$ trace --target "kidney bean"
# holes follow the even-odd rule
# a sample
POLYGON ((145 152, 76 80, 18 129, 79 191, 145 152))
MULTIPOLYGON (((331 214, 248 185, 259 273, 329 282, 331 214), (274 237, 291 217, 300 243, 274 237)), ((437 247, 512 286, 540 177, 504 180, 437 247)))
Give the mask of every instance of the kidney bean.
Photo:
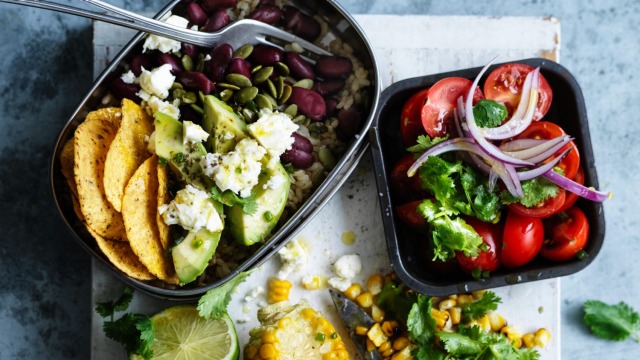
POLYGON ((199 55, 198 47, 192 44, 182 43, 181 50, 182 54, 184 55, 188 55, 193 60, 199 59, 198 58, 198 53, 199 55))
POLYGON ((283 51, 275 47, 267 45, 258 45, 254 47, 254 48, 249 58, 250 61, 259 65, 268 66, 274 65, 278 62, 282 61, 283 57, 283 51))
POLYGON ((353 137, 360 129, 361 123, 361 112, 353 106, 348 109, 341 109, 338 113, 338 125, 337 129, 338 134, 344 139, 348 139, 353 137))
POLYGON ((202 73, 193 71, 184 71, 177 76, 177 81, 189 90, 201 91, 205 94, 208 94, 215 90, 215 86, 213 82, 202 73))
POLYGON ((202 0, 201 3, 202 8, 206 11, 210 13, 218 9, 235 7, 237 3, 237 0, 202 0))
POLYGON ((294 132, 292 135, 293 139, 294 137, 294 141, 292 145, 292 148, 298 149, 304 151, 308 153, 312 153, 313 149, 313 146, 308 138, 294 132))
POLYGON ((292 52, 285 52, 285 62, 288 66, 293 76, 299 79, 315 79, 315 73, 312 65, 303 58, 298 53, 292 52))
POLYGON ((167 64, 171 65, 171 71, 174 75, 180 73, 184 70, 181 63, 179 59, 172 55, 167 53, 161 53, 161 52, 157 54, 158 64, 160 65, 167 64))
POLYGON ((321 81, 316 81, 312 89, 319 93, 323 96, 327 96, 335 94, 344 88, 345 84, 345 81, 341 79, 333 79, 329 80, 321 81))
POLYGON ((316 72, 320 77, 329 78, 343 78, 348 76, 352 72, 353 65, 350 59, 345 57, 339 56, 321 56, 317 61, 315 67, 316 72))
POLYGON ((296 148, 291 149, 286 151, 282 154, 280 158, 282 162, 286 164, 288 163, 294 166, 295 168, 302 169, 310 167, 314 163, 314 159, 312 154, 296 148))
POLYGON ((109 89, 112 95, 118 100, 122 100, 123 98, 127 98, 133 100, 139 99, 136 93, 141 90, 138 85, 125 83, 121 78, 115 78, 110 84, 109 89))
POLYGON ((249 79, 251 79, 251 66, 249 62, 241 58, 236 57, 232 59, 228 69, 228 73, 234 73, 243 75, 249 79))
POLYGON ((248 17, 248 18, 263 22, 269 24, 274 25, 280 21, 283 17, 282 10, 278 7, 274 5, 264 5, 255 9, 248 17))
POLYGON ((283 9, 284 24, 285 28, 301 38, 311 41, 315 40, 319 35, 321 30, 320 23, 312 17, 302 12, 298 9, 292 6, 285 6, 283 9))
POLYGON ((219 45, 210 52, 211 60, 204 62, 204 72, 212 81, 217 82, 222 81, 227 73, 227 69, 233 57, 233 48, 228 44, 224 43, 219 45))
POLYGON ((188 18, 192 24, 200 26, 204 25, 208 18, 207 13, 203 10, 201 6, 194 2, 187 4, 186 9, 188 18))
POLYGON ((332 116, 336 113, 337 109, 338 100, 335 98, 332 97, 325 100, 326 106, 326 112, 327 116, 332 116))
POLYGON ((131 71, 138 77, 142 72, 142 68, 149 71, 157 66, 156 64, 154 56, 150 54, 139 54, 133 58, 130 62, 129 66, 131 71))
POLYGON ((219 9, 213 13, 211 17, 207 21, 201 31, 208 32, 214 32, 221 29, 230 23, 231 21, 230 17, 226 9, 219 9))
POLYGON ((260 0, 258 6, 271 5, 275 5, 275 0, 260 0))
POLYGON ((326 105, 324 100, 320 94, 314 91, 300 87, 294 86, 291 93, 288 103, 297 104, 299 112, 313 120, 322 120, 326 115, 326 105))
POLYGON ((182 0, 180 1, 182 4, 186 4, 187 5, 193 2, 195 0, 182 0))

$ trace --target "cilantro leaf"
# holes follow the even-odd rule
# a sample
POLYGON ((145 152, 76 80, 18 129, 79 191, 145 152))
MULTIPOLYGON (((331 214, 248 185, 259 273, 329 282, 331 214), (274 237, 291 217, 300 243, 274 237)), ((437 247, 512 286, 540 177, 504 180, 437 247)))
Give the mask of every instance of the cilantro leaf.
POLYGON ((255 213, 258 209, 258 205, 256 201, 256 196, 253 194, 245 198, 240 197, 231 190, 227 190, 222 192, 215 186, 213 186, 210 191, 210 194, 213 199, 227 206, 240 206, 245 214, 251 215, 255 213))
POLYGON ((133 297, 133 289, 130 287, 125 287, 121 296, 117 299, 115 301, 101 302, 96 303, 95 311, 103 317, 111 317, 113 320, 114 313, 117 311, 123 311, 127 309, 133 297))
POLYGON ((417 144, 407 148, 407 151, 413 153, 421 153, 426 151, 432 147, 448 139, 448 135, 444 137, 440 137, 432 138, 427 135, 420 135, 417 139, 417 144))
POLYGON ((246 278, 253 270, 251 271, 243 272, 219 287, 211 289, 199 299, 197 308, 200 316, 206 319, 217 319, 227 312, 227 307, 231 299, 233 289, 243 282, 246 278))
POLYGON ((153 326, 149 317, 143 314, 126 313, 122 317, 115 321, 108 321, 103 324, 103 330, 107 336, 113 340, 122 344, 125 348, 128 354, 138 354, 147 360, 151 358, 153 354, 151 349, 151 345, 155 337, 153 326))
POLYGON ((445 348, 450 354, 459 356, 479 354, 483 352, 483 345, 479 342, 474 340, 469 337, 459 333, 439 332, 438 336, 443 343, 445 348))
POLYGON ((554 183, 543 177, 538 177, 521 183, 524 195, 524 196, 520 198, 515 197, 505 190, 500 194, 503 204, 519 203, 527 207, 533 207, 548 199, 555 197, 558 193, 559 189, 554 183))
POLYGON ((460 325, 457 333, 452 333, 441 331, 436 334, 450 355, 454 355, 456 359, 477 359, 516 360, 535 360, 539 359, 539 353, 532 349, 517 349, 510 343, 506 335, 499 333, 490 333, 483 331, 478 325, 468 326, 460 325))
POLYGON ((621 341, 625 340, 631 335, 640 343, 640 336, 637 334, 640 329, 640 315, 631 307, 624 302, 620 302, 616 305, 610 305, 600 301, 595 300, 585 301, 584 308, 585 313, 584 318, 585 323, 590 329, 594 335, 607 340, 621 341))
POLYGON ((478 319, 482 317, 490 311, 496 310, 500 301, 501 303, 501 298, 491 291, 488 291, 483 294, 482 298, 476 301, 469 303, 461 305, 462 313, 462 318, 463 322, 468 322, 474 319, 478 319))
POLYGON ((393 282, 389 282, 384 285, 382 290, 378 296, 378 303, 381 308, 393 318, 406 320, 413 304, 416 302, 416 293, 412 292, 407 293, 405 284, 397 284, 393 282))
POLYGON ((412 341, 420 346, 429 345, 433 343, 436 327, 436 323, 431 315, 432 303, 432 298, 419 294, 417 300, 412 306, 407 318, 407 328, 409 332, 409 337, 412 341))
POLYGON ((473 106, 473 115, 479 127, 491 128, 499 126, 506 118, 508 114, 507 110, 505 106, 493 100, 483 99, 473 106))

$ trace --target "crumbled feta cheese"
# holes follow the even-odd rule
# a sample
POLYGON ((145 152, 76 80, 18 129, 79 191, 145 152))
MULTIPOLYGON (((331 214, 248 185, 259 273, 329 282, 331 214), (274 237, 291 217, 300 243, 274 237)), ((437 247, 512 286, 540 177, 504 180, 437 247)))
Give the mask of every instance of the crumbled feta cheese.
POLYGON ((257 287, 253 289, 244 297, 244 301, 248 303, 252 302, 259 296, 265 293, 265 289, 261 286, 257 286, 257 287))
POLYGON ((216 210, 208 194, 204 191, 196 188, 189 184, 178 192, 175 197, 169 204, 161 205, 158 210, 167 225, 180 225, 185 229, 191 231, 197 231, 204 228, 212 232, 220 231, 224 228, 220 215, 216 210))
POLYGON ((272 189, 276 189, 278 188, 287 181, 286 177, 278 173, 277 173, 268 180, 263 186, 264 189, 268 189, 268 188, 272 189))
MULTIPOLYGON (((147 37, 143 46, 143 52, 147 52, 149 50, 159 50, 164 53, 175 52, 180 51, 181 47, 181 42, 164 37, 152 34, 148 34, 150 35, 147 37)), ((176 26, 181 28, 186 29, 189 23, 188 19, 175 15, 170 15, 164 22, 168 24, 176 26)))
POLYGON ((161 99, 167 98, 169 94, 169 90, 173 84, 175 79, 175 76, 171 74, 171 65, 165 64, 150 71, 142 68, 142 72, 139 78, 140 80, 140 85, 142 89, 151 95, 155 95, 161 99))
POLYGON ((199 143, 206 140, 210 136, 200 125, 196 124, 191 121, 183 121, 183 144, 194 143, 199 143))
POLYGON ((349 279, 344 278, 340 277, 332 277, 328 279, 328 284, 335 289, 340 291, 343 292, 347 290, 352 284, 351 280, 349 279))
POLYGON ((200 162, 205 174, 213 179, 218 187, 223 191, 230 190, 242 197, 248 197, 251 193, 252 188, 258 183, 258 178, 261 172, 262 166, 260 161, 267 151, 254 140, 246 137, 236 144, 234 150, 226 154, 207 154, 200 162))
POLYGON ((345 291, 352 283, 352 279, 358 275, 362 269, 362 266, 360 258, 356 253, 351 255, 345 255, 339 258, 333 265, 334 270, 337 276, 332 277, 328 280, 329 285, 340 291, 345 291))
POLYGON ((315 290, 319 289, 323 286, 324 280, 324 278, 320 275, 307 275, 302 278, 301 282, 304 288, 308 290, 315 290))
POLYGON ((204 59, 204 61, 210 61, 212 58, 210 54, 207 54, 204 59))
POLYGON ((121 77, 122 81, 128 84, 132 84, 138 79, 130 69, 128 72, 124 73, 121 77))
POLYGON ((294 123, 288 115, 278 112, 272 112, 263 110, 259 119, 246 127, 251 134, 269 153, 274 158, 279 158, 282 153, 291 148, 294 138, 290 135, 298 129, 298 125, 294 123))
POLYGON ((235 136, 232 132, 228 131, 224 131, 222 135, 222 140, 226 141, 231 140, 235 138, 235 136))
POLYGON ((145 90, 140 90, 137 95, 141 97, 144 101, 143 108, 152 116, 157 112, 161 112, 178 120, 180 116, 179 104, 180 106, 180 99, 175 99, 173 103, 169 103, 168 101, 164 101, 153 95, 149 95, 145 90))
POLYGON ((280 279, 286 279, 291 273, 300 271, 307 262, 307 253, 306 249, 301 241, 297 239, 294 239, 278 251, 278 254, 282 264, 277 276, 280 279))

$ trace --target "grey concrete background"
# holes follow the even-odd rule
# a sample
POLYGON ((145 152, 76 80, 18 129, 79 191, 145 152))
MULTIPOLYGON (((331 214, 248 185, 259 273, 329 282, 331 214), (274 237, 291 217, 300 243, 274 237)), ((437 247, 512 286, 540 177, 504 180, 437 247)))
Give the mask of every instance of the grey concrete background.
MULTIPOLYGON (((70 237, 57 215, 49 193, 47 173, 50 154, 57 131, 92 84, 91 25, 90 20, 2 3, 0 9, 0 181, 0 359, 88 359, 90 355, 90 258, 70 237)), ((640 181, 640 150, 634 144, 640 132, 640 97, 637 93, 640 47, 640 3, 634 0, 601 1, 589 0, 546 1, 542 0, 495 1, 339 0, 352 13, 390 14, 555 16, 561 20, 561 61, 577 78, 584 92, 601 187, 615 192, 615 199, 605 204, 607 231, 604 247, 595 262, 582 272, 562 279, 562 355, 564 359, 633 359, 640 353, 640 345, 632 341, 612 343, 599 340, 590 335, 581 322, 583 301, 596 298, 611 303, 625 301, 640 311, 640 265, 637 254, 640 249, 637 205, 640 201, 636 186, 640 181)), ((118 0, 111 3, 136 11, 158 11, 165 2, 118 0)))

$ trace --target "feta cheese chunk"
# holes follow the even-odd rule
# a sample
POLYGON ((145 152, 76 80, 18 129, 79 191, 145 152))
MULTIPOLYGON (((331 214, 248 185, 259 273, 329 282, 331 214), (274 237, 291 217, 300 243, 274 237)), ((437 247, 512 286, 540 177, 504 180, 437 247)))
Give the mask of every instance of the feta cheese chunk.
POLYGON ((339 291, 343 292, 347 290, 352 284, 352 280, 340 277, 333 277, 329 278, 328 283, 331 287, 339 291))
POLYGON ((206 140, 210 136, 200 125, 196 124, 191 121, 183 121, 183 144, 194 143, 199 143, 206 140))
POLYGON ((332 265, 337 276, 333 277, 328 280, 329 285, 340 291, 344 291, 352 284, 353 280, 362 270, 362 265, 360 257, 356 254, 350 255, 343 255, 332 265))
POLYGON ((216 210, 208 194, 204 191, 194 187, 189 184, 183 189, 178 191, 174 199, 168 204, 161 205, 158 210, 167 225, 179 225, 187 230, 195 232, 203 228, 213 232, 222 231, 223 225, 220 215, 216 210))
POLYGON ((226 154, 214 154, 208 153, 200 162, 205 174, 213 179, 221 191, 230 190, 244 198, 249 196, 253 187, 258 183, 258 178, 261 172, 262 166, 261 160, 267 151, 254 140, 246 137, 236 144, 234 150, 226 154))
POLYGON ((300 271, 307 262, 307 253, 306 249, 301 241, 297 239, 294 239, 278 251, 278 254, 282 264, 277 276, 280 279, 286 279, 291 273, 300 271))
POLYGON ((142 72, 139 78, 141 89, 152 95, 154 95, 161 99, 167 98, 169 94, 169 90, 174 83, 175 77, 171 73, 172 66, 168 64, 165 64, 150 71, 142 68, 142 72))
POLYGON ((137 78, 131 70, 127 71, 129 72, 124 73, 121 77, 122 81, 125 83, 129 84, 133 84, 137 79, 137 78))
POLYGON ((158 111, 170 116, 175 119, 179 119, 180 115, 179 104, 180 106, 180 100, 176 98, 172 104, 167 101, 162 100, 155 96, 148 94, 146 91, 142 90, 137 93, 138 96, 144 100, 143 108, 146 110, 149 115, 153 116, 158 111))
MULTIPOLYGON (((156 35, 150 33, 143 44, 143 52, 147 52, 149 50, 159 50, 164 53, 175 52, 180 51, 181 47, 180 41, 174 40, 156 35)), ((186 29, 189 23, 188 19, 175 15, 170 15, 164 22, 168 24, 176 26, 183 29, 186 29)))
POLYGON ((291 149, 294 139, 291 135, 298 129, 298 125, 294 123, 288 115, 278 112, 271 112, 267 110, 262 110, 260 118, 255 122, 246 126, 251 135, 268 151, 272 158, 278 158, 287 150, 291 149))

